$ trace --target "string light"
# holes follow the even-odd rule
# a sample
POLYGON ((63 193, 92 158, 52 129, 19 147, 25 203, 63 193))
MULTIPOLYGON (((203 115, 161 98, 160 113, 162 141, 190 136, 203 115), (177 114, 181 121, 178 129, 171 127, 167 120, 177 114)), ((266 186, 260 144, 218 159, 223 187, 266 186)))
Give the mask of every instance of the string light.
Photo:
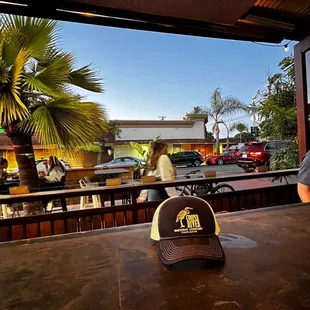
POLYGON ((289 45, 292 41, 292 40, 287 43, 279 45, 277 44, 269 44, 257 42, 253 41, 254 44, 265 46, 270 47, 278 47, 276 48, 283 47, 285 51, 285 52, 289 52, 289 45))

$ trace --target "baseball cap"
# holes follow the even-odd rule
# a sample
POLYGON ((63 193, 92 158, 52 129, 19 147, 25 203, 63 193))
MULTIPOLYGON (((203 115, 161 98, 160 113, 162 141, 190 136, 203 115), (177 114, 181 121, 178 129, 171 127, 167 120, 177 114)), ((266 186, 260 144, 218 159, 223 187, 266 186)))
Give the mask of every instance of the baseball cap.
POLYGON ((153 218, 151 230, 151 239, 159 242, 159 257, 164 265, 169 265, 186 260, 201 258, 225 262, 225 255, 218 237, 220 229, 213 211, 211 207, 207 202, 200 198, 191 196, 184 196, 182 197, 173 197, 166 200, 156 209, 153 218))

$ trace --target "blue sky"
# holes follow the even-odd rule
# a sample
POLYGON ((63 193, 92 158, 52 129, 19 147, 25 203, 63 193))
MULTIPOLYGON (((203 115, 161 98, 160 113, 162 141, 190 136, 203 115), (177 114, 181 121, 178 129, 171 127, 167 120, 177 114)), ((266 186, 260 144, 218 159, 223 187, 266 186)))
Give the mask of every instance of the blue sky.
MULTIPOLYGON (((92 62, 105 82, 105 94, 88 94, 88 98, 104 105, 108 111, 110 119, 156 119, 163 115, 170 119, 180 119, 196 105, 208 105, 212 91, 217 87, 221 87, 224 95, 231 95, 235 96, 245 103, 250 103, 253 94, 264 86, 267 71, 274 72, 278 71, 277 65, 282 58, 290 54, 285 52, 283 48, 276 48, 257 45, 253 43, 194 37, 120 29, 107 27, 61 22, 61 37, 64 50, 75 52, 78 67, 92 62)), ((251 121, 244 114, 231 116, 232 121, 244 121, 250 125, 251 121)))

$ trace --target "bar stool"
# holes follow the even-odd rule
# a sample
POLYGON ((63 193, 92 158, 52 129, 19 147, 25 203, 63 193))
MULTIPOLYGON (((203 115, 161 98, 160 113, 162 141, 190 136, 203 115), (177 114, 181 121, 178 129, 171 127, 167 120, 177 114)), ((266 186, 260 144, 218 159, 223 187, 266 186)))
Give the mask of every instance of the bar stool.
MULTIPOLYGON (((87 188, 98 187, 99 184, 98 183, 90 182, 90 181, 86 176, 85 178, 80 180, 79 183, 81 188, 87 188)), ((93 207, 97 208, 101 207, 101 200, 100 195, 92 195, 92 197, 93 207)), ((82 209, 86 208, 89 202, 89 196, 81 196, 80 199, 80 209, 82 209)))
MULTIPOLYGON (((2 204, 1 207, 2 214, 2 218, 7 218, 9 214, 12 214, 12 218, 13 217, 17 216, 20 217, 20 214, 18 208, 18 204, 13 204, 10 206, 6 204, 2 204)), ((15 187, 10 187, 9 190, 9 194, 12 195, 28 194, 29 193, 29 189, 28 186, 17 186, 15 187)))

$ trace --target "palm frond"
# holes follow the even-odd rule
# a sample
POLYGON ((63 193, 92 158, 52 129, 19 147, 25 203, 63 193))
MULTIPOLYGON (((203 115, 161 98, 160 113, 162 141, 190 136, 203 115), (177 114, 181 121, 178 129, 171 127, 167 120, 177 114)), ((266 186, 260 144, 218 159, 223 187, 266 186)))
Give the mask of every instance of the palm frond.
POLYGON ((237 98, 231 96, 224 98, 222 101, 221 106, 219 110, 219 115, 220 113, 221 117, 225 116, 238 112, 242 110, 246 110, 247 107, 240 102, 237 98))
POLYGON ((215 89, 212 94, 211 97, 210 104, 211 102, 211 109, 215 112, 217 112, 221 106, 222 98, 221 90, 219 87, 215 89))
POLYGON ((6 89, 2 89, 0 93, 0 123, 3 124, 9 124, 17 120, 21 120, 27 118, 29 114, 28 111, 23 103, 17 103, 10 91, 6 91, 6 89))
POLYGON ((66 53, 61 50, 56 46, 51 46, 50 48, 46 49, 42 59, 39 60, 37 64, 38 68, 38 70, 40 70, 48 66, 60 58, 63 58, 66 53))
POLYGON ((69 73, 72 66, 74 57, 72 53, 67 53, 56 59, 47 66, 37 73, 28 75, 24 77, 24 84, 29 90, 34 91, 44 92, 48 95, 56 97, 61 96, 68 90, 64 87, 67 85, 69 73))
POLYGON ((9 73, 6 65, 3 59, 0 56, 0 85, 2 85, 8 82, 9 77, 9 73))
POLYGON ((21 102, 20 95, 20 91, 22 83, 22 78, 23 70, 30 56, 29 53, 30 52, 26 49, 21 49, 16 58, 14 65, 12 69, 11 78, 11 82, 10 86, 11 92, 13 95, 17 103, 23 106, 23 103, 21 102))
POLYGON ((10 34, 11 34, 10 41, 20 48, 29 48, 32 52, 32 56, 38 59, 42 58, 44 54, 46 49, 56 44, 58 40, 58 33, 59 25, 57 21, 45 19, 11 15, 1 15, 1 24, 2 30, 10 34))
POLYGON ((132 141, 134 142, 130 142, 129 144, 132 148, 136 150, 139 155, 144 159, 146 160, 146 151, 139 143, 132 141))
POLYGON ((39 139, 44 146, 54 145, 60 148, 64 147, 69 150, 75 150, 94 141, 104 133, 108 129, 108 125, 106 121, 106 114, 103 108, 99 105, 92 102, 78 102, 76 98, 67 97, 63 98, 58 98, 54 100, 50 100, 46 104, 39 107, 33 112, 27 121, 21 122, 19 129, 29 133, 34 133, 39 139))
POLYGON ((102 80, 101 79, 97 77, 97 73, 88 65, 76 70, 72 71, 69 76, 69 80, 71 84, 90 91, 99 93, 103 92, 102 80))
POLYGON ((1 57, 5 63, 7 67, 9 67, 13 65, 18 54, 21 48, 17 44, 16 45, 14 41, 18 39, 13 39, 13 37, 18 37, 20 33, 18 30, 12 31, 13 32, 9 33, 6 31, 2 31, 0 27, 1 39, 1 47, 0 49, 1 57))

